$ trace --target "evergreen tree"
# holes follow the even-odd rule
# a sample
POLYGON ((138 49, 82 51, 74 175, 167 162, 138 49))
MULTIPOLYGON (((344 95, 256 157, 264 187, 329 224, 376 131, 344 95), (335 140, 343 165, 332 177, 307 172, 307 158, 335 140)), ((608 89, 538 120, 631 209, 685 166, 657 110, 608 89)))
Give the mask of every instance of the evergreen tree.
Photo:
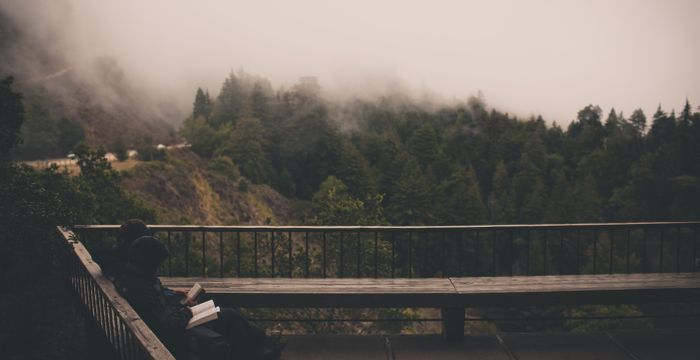
POLYGON ((368 162, 352 143, 345 143, 343 146, 336 172, 338 176, 348 187, 350 192, 354 197, 362 199, 369 195, 377 192, 376 183, 370 169, 368 162))
POLYGON ((609 135, 614 133, 619 129, 620 125, 620 120, 614 108, 612 108, 605 123, 605 129, 607 134, 609 135))
POLYGON ((662 110, 661 105, 659 105, 653 117, 652 125, 649 134, 649 143, 652 149, 656 149, 664 143, 672 141, 675 131, 675 115, 673 118, 669 116, 662 110))
POLYGON ((192 118, 197 118, 201 116, 208 119, 211 109, 211 100, 209 97, 208 91, 206 94, 201 88, 198 88, 196 93, 195 100, 193 106, 192 118))
POLYGON ((447 179, 441 184, 439 189, 440 197, 440 219, 441 223, 448 225, 485 224, 487 212, 479 188, 476 175, 472 167, 467 170, 460 167, 447 179))
POLYGON ((231 131, 229 140, 224 143, 222 147, 218 148, 216 152, 217 155, 225 155, 232 159, 239 167, 241 174, 254 183, 264 183, 271 174, 271 168, 266 154, 264 150, 264 145, 263 130, 259 120, 254 118, 244 118, 239 121, 231 131))
POLYGON ((388 205, 388 215, 391 223, 397 225, 422 225, 433 224, 435 221, 435 216, 433 212, 433 196, 432 185, 427 180, 425 175, 422 171, 418 162, 415 158, 409 156, 405 161, 405 165, 401 176, 394 185, 388 205))
POLYGON ((409 150, 412 155, 417 158, 422 168, 424 168, 432 163, 438 157, 438 141, 436 132, 432 125, 426 122, 414 132, 408 143, 409 150))
POLYGON ((503 224, 512 223, 515 219, 514 198, 512 194, 510 182, 506 167, 503 161, 499 161, 492 179, 491 194, 489 198, 489 206, 491 223, 496 224, 503 224))
POLYGON ((213 109, 212 123, 216 126, 227 123, 234 124, 242 114, 245 102, 244 94, 238 79, 232 71, 229 76, 224 82, 221 90, 213 109))
POLYGON ((253 87, 251 94, 251 108, 252 116, 259 119, 262 121, 268 118, 269 114, 269 101, 260 82, 256 81, 253 87))

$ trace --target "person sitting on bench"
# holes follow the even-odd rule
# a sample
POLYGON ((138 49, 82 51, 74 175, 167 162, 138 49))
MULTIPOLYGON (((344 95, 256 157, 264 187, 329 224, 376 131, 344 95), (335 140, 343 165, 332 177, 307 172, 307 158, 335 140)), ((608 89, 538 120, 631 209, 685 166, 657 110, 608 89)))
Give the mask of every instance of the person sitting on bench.
POLYGON ((113 281, 119 276, 125 272, 128 256, 129 248, 135 240, 143 236, 153 235, 146 224, 141 219, 128 219, 119 229, 117 235, 117 243, 107 250, 97 251, 93 254, 93 259, 100 267, 104 276, 113 281))
POLYGON ((156 238, 149 235, 136 239, 129 249, 129 255, 125 273, 114 281, 117 289, 170 351, 178 358, 237 359, 278 359, 284 346, 278 338, 270 350, 265 351, 265 335, 263 331, 251 325, 234 309, 222 308, 217 319, 205 324, 186 329, 188 323, 192 315, 188 306, 170 301, 166 298, 167 288, 163 287, 157 275, 157 269, 169 256, 168 249, 156 238))

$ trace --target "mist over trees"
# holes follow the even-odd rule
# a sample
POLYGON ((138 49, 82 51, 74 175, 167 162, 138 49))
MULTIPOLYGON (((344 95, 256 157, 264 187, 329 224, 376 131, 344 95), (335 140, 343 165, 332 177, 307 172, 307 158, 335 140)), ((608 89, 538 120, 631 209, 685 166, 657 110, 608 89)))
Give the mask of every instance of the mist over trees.
POLYGON ((472 98, 464 104, 426 107, 411 99, 387 96, 372 100, 336 101, 325 99, 315 78, 304 78, 292 88, 273 91, 266 79, 241 72, 237 74, 231 72, 215 99, 202 89, 197 90, 191 115, 184 123, 182 133, 194 151, 204 157, 231 160, 240 170, 240 174, 256 183, 268 183, 287 196, 310 200, 328 192, 330 185, 360 202, 381 196, 380 205, 388 222, 397 225, 440 225, 501 223, 547 223, 648 220, 688 220, 700 217, 700 115, 687 100, 680 115, 665 112, 660 105, 649 124, 641 108, 628 117, 612 108, 606 116, 600 107, 590 104, 579 111, 575 120, 565 129, 556 124, 547 125, 541 117, 521 119, 488 107, 482 99, 472 98))

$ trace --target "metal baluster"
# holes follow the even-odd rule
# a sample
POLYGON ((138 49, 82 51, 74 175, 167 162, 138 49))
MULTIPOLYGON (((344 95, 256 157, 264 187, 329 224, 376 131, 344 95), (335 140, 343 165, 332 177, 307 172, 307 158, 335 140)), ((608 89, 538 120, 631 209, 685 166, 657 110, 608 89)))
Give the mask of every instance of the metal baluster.
POLYGON ((560 231, 560 248, 559 265, 559 269, 558 274, 560 274, 564 273, 564 231, 562 228, 560 231))
POLYGON ((185 232, 185 272, 185 276, 189 276, 189 255, 190 249, 189 244, 190 234, 189 232, 185 232))
POLYGON ((593 252, 593 274, 597 274, 597 249, 598 237, 598 233, 595 229, 594 231, 594 235, 593 252))
POLYGON ((359 230, 357 233, 357 240, 356 238, 357 246, 357 268, 356 275, 359 279, 360 275, 361 269, 361 236, 359 230))
POLYGON ((457 262, 458 268, 457 275, 460 276, 463 274, 463 253, 464 233, 460 231, 457 244, 457 262))
POLYGON ((496 263, 497 243, 497 232, 494 228, 493 233, 492 256, 492 275, 496 277, 496 263))
POLYGON ((408 274, 409 278, 412 278, 412 270, 413 266, 412 255, 412 232, 408 231, 408 258, 409 262, 408 267, 408 274))
POLYGON ((526 230, 526 241, 527 245, 526 256, 526 276, 530 276, 530 254, 531 238, 531 234, 530 230, 526 230))
POLYGON ((447 263, 446 256, 446 234, 443 230, 441 233, 441 261, 440 259, 441 267, 441 277, 444 278, 445 276, 446 265, 445 264, 447 263))
POLYGON ((344 277, 344 250, 343 246, 344 240, 344 233, 340 231, 340 262, 339 277, 342 278, 344 277))
MULTIPOLYGON (((475 251, 474 258, 475 256, 474 276, 478 276, 480 272, 480 258, 479 254, 480 248, 480 231, 477 231, 475 236, 475 251)), ((463 233, 460 233, 460 241, 461 239, 461 234, 463 233)))
POLYGON ((308 278, 309 276, 309 268, 310 264, 309 251, 309 233, 305 231, 305 277, 308 278))
POLYGON ((326 241, 327 243, 326 237, 326 233, 325 230, 322 234, 322 274, 323 278, 326 278, 326 241))
POLYGON ((513 266, 515 262, 515 255, 513 238, 513 234, 514 230, 511 229, 509 233, 509 265, 509 274, 512 278, 513 274, 513 266))
POLYGON ((271 260, 271 277, 274 278, 275 276, 275 238, 274 233, 272 230, 270 233, 270 240, 271 260))
MULTIPOLYGON (((169 231, 168 230, 167 235, 168 251, 172 254, 173 252, 171 238, 171 232, 169 231)), ((171 278, 172 276, 172 256, 168 256, 168 274, 171 278)))
POLYGON ((374 233, 374 278, 378 278, 378 233, 376 230, 374 233))
POLYGON ((288 266, 289 278, 293 278, 293 249, 292 236, 292 232, 288 232, 288 241, 289 239, 288 247, 288 251, 289 259, 288 266))
POLYGON ((237 271, 237 277, 239 277, 240 279, 241 273, 241 235, 240 231, 236 231, 236 244, 237 252, 236 250, 237 257, 236 261, 237 271))
POLYGON ((257 278, 258 276, 258 235, 257 231, 253 231, 254 239, 254 277, 257 278))
POLYGON ((646 273, 647 253, 647 228, 643 228, 643 250, 642 269, 642 273, 646 273))
POLYGON ((543 234, 543 275, 547 275, 547 264, 548 260, 547 255, 548 242, 547 231, 543 230, 542 236, 543 234))
POLYGON ((614 254, 614 250, 615 230, 611 228, 610 235, 610 243, 609 264, 609 274, 613 274, 614 254))
POLYGON ((677 227, 677 231, 676 250, 676 272, 680 274, 680 253, 681 235, 681 231, 680 227, 677 227))
POLYGON ((206 236, 205 231, 202 231, 202 277, 206 277, 206 236))
POLYGON ((390 233, 391 235, 392 250, 391 251, 391 277, 394 278, 395 276, 395 248, 396 242, 395 235, 394 233, 390 233))
POLYGON ((220 277, 223 277, 223 232, 219 232, 219 254, 220 272, 220 277))
POLYGON ((662 273, 664 272, 663 261, 664 240, 664 230, 662 227, 660 230, 660 236, 659 255, 659 272, 662 273))
POLYGON ((579 228, 577 232, 576 249, 576 265, 577 269, 576 270, 577 274, 580 274, 581 270, 580 269, 580 245, 581 235, 581 231, 579 228))
POLYGON ((693 229, 693 234, 694 232, 693 239, 693 257, 691 266, 693 270, 694 273, 698 270, 697 249, 697 232, 698 226, 696 225, 693 229))
POLYGON ((630 244, 631 234, 631 230, 629 227, 627 230, 626 249, 626 273, 630 273, 630 244))

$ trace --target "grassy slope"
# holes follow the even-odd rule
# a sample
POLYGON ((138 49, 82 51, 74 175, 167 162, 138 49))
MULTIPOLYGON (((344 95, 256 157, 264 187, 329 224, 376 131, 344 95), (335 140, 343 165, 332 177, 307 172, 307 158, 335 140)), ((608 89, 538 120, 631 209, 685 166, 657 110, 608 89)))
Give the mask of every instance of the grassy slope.
POLYGON ((300 224, 302 217, 297 209, 303 208, 266 185, 249 185, 247 191, 239 190, 239 181, 234 181, 207 169, 207 161, 186 149, 168 151, 168 160, 164 162, 151 162, 140 164, 125 173, 124 184, 125 188, 145 201, 148 205, 156 210, 159 223, 166 224, 235 225, 261 225, 268 224, 277 225, 300 224))

